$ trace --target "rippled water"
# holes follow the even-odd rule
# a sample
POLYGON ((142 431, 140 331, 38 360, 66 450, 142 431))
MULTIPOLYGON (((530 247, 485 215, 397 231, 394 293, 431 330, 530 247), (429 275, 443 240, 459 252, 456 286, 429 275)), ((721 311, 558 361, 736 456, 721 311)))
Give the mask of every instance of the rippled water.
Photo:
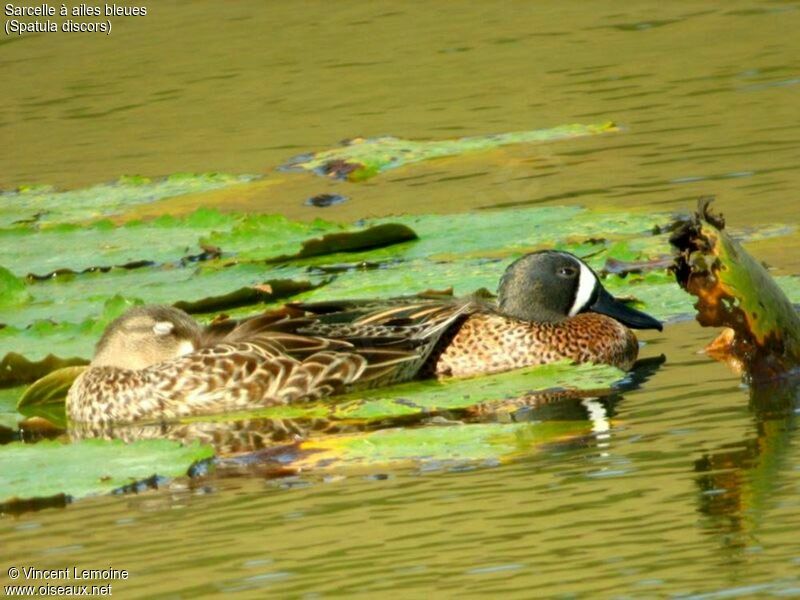
MULTIPOLYGON (((250 209, 345 219, 402 211, 448 211, 498 205, 561 204, 688 210, 698 195, 716 194, 731 223, 799 223, 800 153, 800 12, 793 2, 483 3, 479 4, 298 3, 192 1, 153 4, 147 17, 120 21, 109 38, 43 35, 0 40, 4 92, 0 101, 0 188, 41 181, 67 187, 96 183, 126 173, 156 174, 183 171, 268 172, 293 154, 328 147, 342 138, 388 134, 413 138, 450 137, 612 119, 625 127, 623 134, 536 147, 516 147, 459 160, 446 159, 387 174, 361 186, 314 179, 315 193, 343 193, 349 201, 322 210, 304 205, 308 192, 247 200, 250 209)), ((646 355, 666 354, 667 362, 646 385, 615 402, 610 431, 580 443, 552 446, 514 463, 463 470, 405 468, 378 473, 337 473, 266 481, 255 477, 215 480, 196 490, 181 487, 136 496, 104 497, 0 520, 0 564, 128 568, 131 580, 114 583, 115 596, 163 596, 256 590, 299 596, 307 594, 474 595, 633 597, 706 594, 710 597, 800 595, 800 464, 795 417, 800 398, 787 396, 784 409, 764 408, 761 391, 755 398, 724 368, 697 352, 712 335, 687 321, 647 339, 646 355)), ((800 272, 799 235, 752 245, 753 251, 785 272, 800 272)))
POLYGON ((691 324, 682 324, 651 340, 645 354, 667 353, 669 360, 641 390, 628 393, 614 405, 611 431, 580 445, 558 445, 515 463, 455 471, 406 469, 360 474, 344 473, 265 481, 257 478, 225 479, 191 490, 177 484, 164 492, 83 500, 63 510, 51 509, 0 521, 1 564, 111 566, 131 570, 131 579, 114 585, 128 597, 262 589, 282 595, 398 593, 416 595, 434 591, 449 595, 510 593, 524 597, 579 594, 595 597, 638 597, 708 593, 726 597, 800 593, 800 456, 793 417, 773 418, 749 407, 749 394, 725 369, 696 353, 707 337, 691 324))

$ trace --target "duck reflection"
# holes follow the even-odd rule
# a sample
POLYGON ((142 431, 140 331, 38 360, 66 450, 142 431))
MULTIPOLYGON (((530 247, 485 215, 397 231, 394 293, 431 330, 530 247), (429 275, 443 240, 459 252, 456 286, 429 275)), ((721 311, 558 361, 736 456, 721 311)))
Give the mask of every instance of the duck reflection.
POLYGON ((638 388, 654 374, 664 361, 664 356, 640 360, 621 382, 611 389, 583 390, 559 389, 521 395, 515 398, 482 403, 458 410, 427 411, 378 419, 352 419, 336 416, 335 403, 324 404, 328 416, 299 416, 295 418, 240 418, 225 416, 215 420, 127 425, 72 423, 67 433, 73 441, 96 438, 105 439, 121 439, 127 442, 145 439, 170 439, 186 443, 196 441, 212 446, 219 457, 243 456, 252 453, 256 455, 242 461, 249 464, 255 462, 258 456, 271 457, 275 448, 292 445, 303 440, 326 435, 365 432, 380 429, 436 424, 507 422, 556 421, 586 422, 590 435, 607 436, 615 407, 625 392, 638 388))

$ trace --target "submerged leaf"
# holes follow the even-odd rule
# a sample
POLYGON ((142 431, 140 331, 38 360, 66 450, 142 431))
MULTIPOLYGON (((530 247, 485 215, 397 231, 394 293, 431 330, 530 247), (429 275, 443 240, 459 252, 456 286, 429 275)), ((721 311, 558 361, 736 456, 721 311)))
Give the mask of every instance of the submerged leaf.
POLYGON ((693 220, 675 234, 671 240, 679 253, 675 260, 674 270, 678 283, 688 292, 697 297, 697 320, 702 326, 729 327, 732 331, 727 342, 719 341, 717 350, 724 348, 752 378, 771 378, 800 366, 800 317, 792 304, 763 266, 749 255, 724 229, 724 220, 709 209, 710 199, 703 199, 693 220))
POLYGON ((185 446, 168 440, 150 440, 127 444, 121 441, 88 440, 67 445, 56 441, 43 441, 35 444, 13 443, 0 447, 0 503, 33 498, 44 498, 62 494, 74 498, 108 492, 155 476, 172 477, 186 475, 192 464, 213 456, 213 450, 208 446, 196 443, 185 446))
POLYGON ((437 141, 421 141, 405 140, 389 136, 368 139, 360 138, 348 141, 344 146, 308 155, 302 155, 291 159, 280 168, 291 171, 312 171, 319 175, 354 181, 362 181, 385 171, 421 161, 448 156, 457 156, 513 144, 546 142, 618 131, 613 122, 586 125, 578 124, 566 125, 548 129, 533 130, 437 141))

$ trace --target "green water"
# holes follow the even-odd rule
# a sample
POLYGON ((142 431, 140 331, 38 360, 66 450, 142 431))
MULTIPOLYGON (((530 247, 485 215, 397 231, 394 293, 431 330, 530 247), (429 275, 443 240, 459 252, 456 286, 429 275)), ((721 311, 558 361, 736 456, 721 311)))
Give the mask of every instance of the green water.
MULTIPOLYGON (((561 205, 687 211, 698 195, 715 194, 731 224, 798 224, 800 45, 798 4, 789 2, 563 3, 229 2, 153 2, 145 18, 117 19, 111 36, 44 34, 0 39, 3 84, 0 108, 0 189, 40 182, 72 189, 130 174, 157 175, 183 171, 277 174, 272 169, 294 154, 327 148, 343 138, 388 134, 410 138, 445 138, 612 119, 624 127, 623 133, 538 147, 513 147, 460 159, 443 159, 391 172, 358 186, 309 176, 247 198, 228 198, 231 208, 343 220, 402 212, 450 212, 488 206, 561 205), (305 198, 318 193, 343 193, 349 201, 326 209, 306 207, 305 198)), ((782 410, 765 410, 727 369, 698 353, 713 334, 687 321, 645 336, 644 356, 666 354, 667 362, 645 385, 607 406, 590 405, 595 435, 533 450, 517 461, 452 468, 408 465, 369 471, 337 470, 276 480, 250 476, 176 482, 157 492, 83 500, 67 507, 0 518, 0 583, 7 584, 7 566, 115 568, 130 570, 130 579, 113 583, 115 597, 182 597, 239 591, 248 596, 424 596, 747 597, 800 595, 800 453, 796 440, 796 394, 782 410)), ((749 249, 784 273, 800 273, 799 235, 754 244, 749 249)), ((158 212, 187 210, 187 203, 165 202, 148 208, 158 212)))

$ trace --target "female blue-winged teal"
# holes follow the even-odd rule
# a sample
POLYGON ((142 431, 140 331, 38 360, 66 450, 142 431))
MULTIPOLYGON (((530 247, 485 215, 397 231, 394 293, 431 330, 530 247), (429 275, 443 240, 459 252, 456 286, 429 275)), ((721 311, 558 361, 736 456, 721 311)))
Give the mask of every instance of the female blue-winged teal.
POLYGON ((473 376, 562 360, 605 363, 628 369, 638 357, 638 342, 628 327, 661 329, 660 322, 613 299, 590 268, 575 256, 564 252, 544 251, 528 254, 510 265, 501 279, 496 303, 471 296, 460 300, 403 298, 381 303, 352 301, 292 305, 240 322, 226 321, 203 328, 179 309, 161 306, 136 307, 109 325, 98 344, 91 366, 74 382, 66 400, 71 420, 101 424, 146 419, 164 419, 252 408, 326 396, 354 388, 384 385, 417 377, 473 376))
POLYGON ((184 312, 169 306, 150 305, 131 309, 109 325, 97 345, 94 358, 87 369, 74 381, 67 395, 67 414, 72 421, 97 425, 144 420, 170 420, 181 417, 250 409, 305 399, 314 399, 340 392, 356 381, 370 382, 396 367, 396 363, 414 359, 413 354, 391 349, 354 348, 349 342, 293 333, 299 328, 312 322, 300 317, 295 309, 274 311, 242 322, 226 321, 203 328, 184 312))

